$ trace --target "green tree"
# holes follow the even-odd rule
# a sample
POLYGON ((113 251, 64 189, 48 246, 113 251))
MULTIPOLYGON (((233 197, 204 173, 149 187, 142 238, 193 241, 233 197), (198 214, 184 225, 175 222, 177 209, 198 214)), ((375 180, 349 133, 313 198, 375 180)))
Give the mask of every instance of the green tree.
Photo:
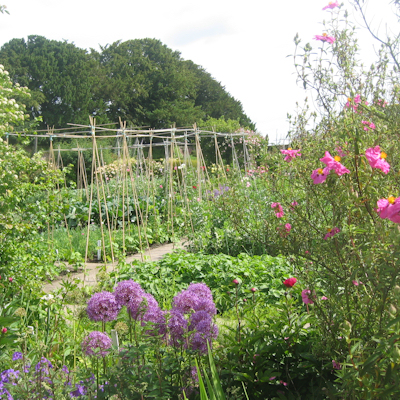
POLYGON ((87 124, 89 115, 96 116, 101 122, 105 122, 105 105, 99 94, 99 89, 103 80, 100 67, 95 59, 84 50, 78 48, 71 43, 49 40, 41 36, 29 36, 27 41, 23 39, 14 39, 3 45, 0 51, 0 60, 10 72, 13 82, 18 82, 31 90, 32 98, 27 106, 32 117, 42 116, 42 127, 50 126, 63 127, 69 122, 87 124))
POLYGON ((196 80, 181 60, 179 53, 173 51, 156 39, 141 39, 123 42, 119 41, 104 47, 98 57, 100 64, 105 68, 108 81, 108 88, 105 100, 108 105, 108 114, 110 119, 120 118, 135 126, 147 126, 157 128, 166 127, 174 123, 181 127, 192 124, 202 117, 203 113, 200 108, 195 106, 196 88, 196 80))

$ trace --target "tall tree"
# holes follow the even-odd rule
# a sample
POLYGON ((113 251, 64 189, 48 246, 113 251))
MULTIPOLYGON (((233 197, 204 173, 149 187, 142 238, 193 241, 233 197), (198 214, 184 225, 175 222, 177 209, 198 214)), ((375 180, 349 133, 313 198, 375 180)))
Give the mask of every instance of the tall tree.
POLYGON ((41 36, 29 36, 27 42, 23 39, 14 39, 4 45, 0 51, 0 60, 9 71, 13 81, 29 87, 32 93, 32 100, 27 105, 32 117, 42 116, 44 126, 48 125, 58 127, 64 126, 70 122, 86 124, 88 120, 88 115, 100 116, 104 120, 105 103, 99 96, 98 89, 102 80, 101 69, 95 59, 84 50, 78 48, 71 43, 49 40, 41 36))
POLYGON ((98 54, 99 61, 106 71, 108 79, 108 99, 110 119, 120 117, 137 126, 144 125, 156 128, 167 127, 175 122, 179 127, 192 124, 204 114, 199 106, 195 106, 196 88, 196 78, 181 60, 179 52, 173 51, 156 39, 138 39, 124 42, 116 42, 103 48, 101 54, 98 54))

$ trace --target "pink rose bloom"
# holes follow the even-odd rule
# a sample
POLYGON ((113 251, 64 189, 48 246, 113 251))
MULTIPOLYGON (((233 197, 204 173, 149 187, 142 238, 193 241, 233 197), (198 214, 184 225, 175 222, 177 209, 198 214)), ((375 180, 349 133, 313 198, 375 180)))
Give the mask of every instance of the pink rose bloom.
POLYGON ((280 203, 272 203, 271 206, 272 209, 274 209, 276 217, 278 218, 282 218, 284 215, 283 209, 280 203))
POLYGON ((325 235, 324 240, 326 240, 331 237, 332 237, 336 234, 340 232, 340 229, 336 227, 335 227, 331 229, 328 229, 328 233, 325 235))
POLYGON ((381 150, 379 146, 377 146, 373 148, 368 148, 365 153, 367 159, 369 163, 372 168, 376 168, 381 170, 386 174, 388 173, 390 169, 390 165, 386 160, 387 154, 381 150))
POLYGON ((328 169, 330 170, 334 170, 337 175, 340 176, 346 173, 350 173, 350 171, 340 163, 341 157, 339 156, 332 157, 328 151, 326 151, 324 157, 319 160, 326 164, 328 169))
POLYGON ((313 304, 313 302, 309 297, 310 294, 311 296, 311 291, 308 289, 306 289, 301 292, 302 299, 305 304, 313 304))
POLYGON ((335 7, 339 7, 339 5, 338 1, 332 2, 333 1, 329 2, 330 3, 321 10, 331 9, 334 9, 335 7))
POLYGON ((292 160, 296 158, 296 156, 301 156, 300 150, 294 150, 290 148, 286 149, 288 150, 280 150, 282 154, 286 155, 286 158, 285 156, 284 161, 290 162, 292 160))
POLYGON ((336 39, 334 37, 330 36, 329 36, 325 33, 322 34, 324 35, 317 35, 313 38, 316 40, 318 40, 332 44, 334 43, 336 39))
POLYGON ((313 179, 313 183, 316 184, 323 183, 326 179, 330 172, 329 168, 325 167, 327 168, 322 169, 322 168, 317 169, 312 172, 311 177, 313 179))

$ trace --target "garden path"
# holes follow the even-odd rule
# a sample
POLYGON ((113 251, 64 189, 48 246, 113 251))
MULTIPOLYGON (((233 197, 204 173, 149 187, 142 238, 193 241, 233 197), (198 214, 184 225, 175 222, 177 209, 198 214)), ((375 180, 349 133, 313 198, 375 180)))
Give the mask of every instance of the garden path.
MULTIPOLYGON (((50 283, 43 285, 43 292, 48 293, 60 288, 63 281, 79 279, 84 286, 94 286, 97 282, 96 277, 101 267, 104 267, 104 263, 87 262, 86 265, 86 275, 83 271, 73 272, 63 277, 59 277, 50 283)), ((176 243, 169 243, 151 247, 142 253, 137 253, 126 257, 126 262, 129 263, 135 260, 141 260, 156 261, 162 259, 165 254, 173 252, 174 250, 183 248, 183 241, 176 243)), ((107 264, 107 271, 110 272, 117 264, 117 262, 107 264)), ((73 268, 71 265, 71 271, 73 268)))

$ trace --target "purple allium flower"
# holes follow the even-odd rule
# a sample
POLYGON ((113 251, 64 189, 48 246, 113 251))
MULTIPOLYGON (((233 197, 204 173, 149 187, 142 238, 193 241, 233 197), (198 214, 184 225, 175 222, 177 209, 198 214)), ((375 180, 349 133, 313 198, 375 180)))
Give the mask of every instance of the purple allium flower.
POLYGON ((188 290, 183 290, 174 297, 173 302, 173 308, 177 310, 183 314, 189 313, 190 311, 195 310, 198 303, 200 299, 199 298, 196 294, 195 292, 187 291, 188 290))
POLYGON ((117 302, 115 297, 112 293, 105 291, 99 293, 95 293, 91 298, 88 303, 87 310, 88 317, 92 320, 97 321, 110 321, 115 320, 121 307, 117 302))
POLYGON ((178 343, 182 342, 184 334, 187 332, 188 322, 180 311, 176 309, 172 309, 170 312, 170 318, 168 322, 168 326, 173 344, 178 346, 178 343))
POLYGON ((217 338, 218 334, 218 327, 214 324, 213 324, 211 315, 205 311, 198 311, 191 315, 190 322, 189 331, 195 331, 191 338, 190 343, 192 350, 196 350, 206 354, 207 351, 207 341, 209 341, 211 347, 212 340, 217 338))
POLYGON ((212 315, 216 314, 216 308, 213 299, 211 291, 205 284, 200 283, 198 284, 193 284, 189 285, 188 289, 181 292, 174 297, 173 302, 173 308, 179 311, 184 314, 188 313, 191 311, 205 311, 212 315))
POLYGON ((144 293, 144 291, 138 283, 131 280, 128 280, 119 282, 115 289, 115 297, 117 302, 121 307, 125 305, 128 306, 129 303, 133 301, 134 302, 138 301, 139 303, 142 301, 142 297, 144 293))
POLYGON ((15 361, 16 361, 23 358, 23 354, 20 352, 14 352, 13 357, 12 355, 12 360, 15 361))
POLYGON ((111 347, 112 343, 111 339, 107 334, 97 331, 93 331, 82 341, 81 346, 84 353, 89 356, 93 355, 97 357, 105 357, 108 353, 108 351, 111 347))
POLYGON ((211 291, 207 285, 203 283, 191 283, 187 289, 187 291, 195 293, 198 297, 202 298, 202 297, 206 298, 210 300, 213 300, 212 292, 211 291))

